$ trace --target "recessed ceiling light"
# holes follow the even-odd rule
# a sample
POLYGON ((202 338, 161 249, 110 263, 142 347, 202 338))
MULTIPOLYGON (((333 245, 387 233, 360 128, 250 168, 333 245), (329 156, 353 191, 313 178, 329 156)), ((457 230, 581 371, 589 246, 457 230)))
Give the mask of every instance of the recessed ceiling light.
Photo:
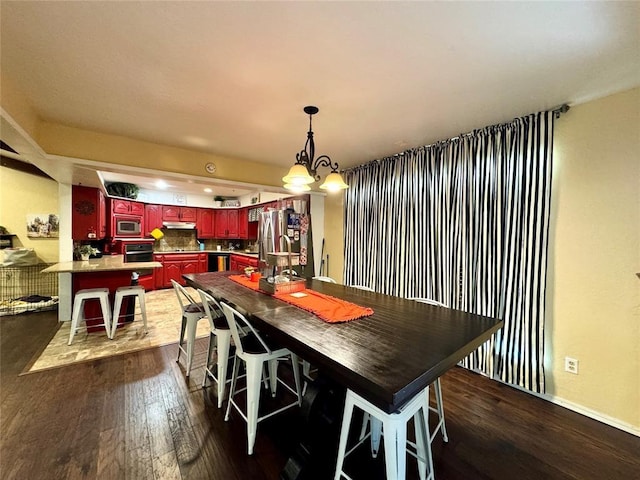
POLYGON ((208 193, 212 193, 212 189, 210 188, 204 188, 204 192, 208 193))
POLYGON ((168 188, 168 184, 163 180, 158 180, 155 182, 155 186, 160 189, 164 189, 168 188))

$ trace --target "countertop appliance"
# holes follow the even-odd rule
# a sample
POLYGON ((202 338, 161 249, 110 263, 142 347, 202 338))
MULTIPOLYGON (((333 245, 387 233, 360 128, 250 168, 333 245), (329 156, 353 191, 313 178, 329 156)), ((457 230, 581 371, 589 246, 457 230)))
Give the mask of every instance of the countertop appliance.
POLYGON ((114 217, 115 233, 115 237, 142 237, 142 222, 141 217, 131 216, 117 215, 114 217))
POLYGON ((230 254, 233 252, 227 252, 223 253, 222 252, 218 253, 208 253, 208 272, 224 271, 228 271, 230 263, 230 254))
POLYGON ((153 261, 153 243, 149 242, 136 243, 128 242, 124 244, 124 253, 126 263, 135 262, 146 262, 153 261))
MULTIPOLYGON (((139 241, 120 241, 116 242, 116 251, 123 254, 125 263, 138 262, 148 262, 153 261, 153 240, 141 240, 139 241)), ((137 279, 137 283, 145 288, 145 290, 152 290, 154 285, 153 276, 153 269, 146 269, 135 272, 138 275, 137 279)))
POLYGON ((272 209, 260 213, 258 232, 259 258, 261 267, 265 278, 273 274, 264 268, 269 264, 269 254, 274 254, 287 252, 288 248, 283 236, 287 236, 291 242, 291 252, 298 254, 299 264, 293 268, 301 278, 309 278, 315 275, 314 270, 311 223, 311 219, 304 203, 306 208, 295 211, 291 208, 285 209, 272 209))

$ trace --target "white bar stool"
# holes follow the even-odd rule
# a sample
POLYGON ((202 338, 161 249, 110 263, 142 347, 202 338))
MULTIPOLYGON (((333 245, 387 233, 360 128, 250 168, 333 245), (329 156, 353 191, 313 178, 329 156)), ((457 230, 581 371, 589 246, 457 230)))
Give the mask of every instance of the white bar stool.
MULTIPOLYGON (((438 422, 433 430, 430 434, 430 440, 432 443, 438 431, 440 429, 444 442, 448 442, 448 437, 446 429, 442 393, 440 376, 431 384, 434 388, 435 397, 436 403, 436 407, 429 406, 430 410, 438 415, 438 422)), ((424 297, 408 297, 407 299, 439 307, 448 308, 445 304, 439 301, 424 297)))
POLYGON ((148 332, 147 327, 147 322, 145 298, 145 291, 143 286, 123 286, 118 288, 117 289, 115 295, 113 315, 111 330, 111 339, 115 338, 115 335, 123 299, 127 297, 133 297, 132 300, 134 302, 133 309, 133 315, 135 320, 135 303, 137 297, 143 321, 145 336, 148 332))
MULTIPOLYGON (((438 415, 438 420, 434 429, 429 432, 429 440, 432 444, 439 430, 442 433, 443 441, 448 443, 448 437, 446 429, 443 404, 440 377, 431 384, 435 395, 436 404, 435 408, 428 403, 428 409, 438 415)), ((372 457, 376 458, 378 454, 381 434, 381 424, 380 420, 370 417, 369 413, 364 413, 360 436, 358 440, 363 440, 370 423, 371 451, 372 457)))
POLYGON ((179 362, 181 352, 185 354, 187 358, 186 369, 186 376, 189 377, 194 355, 194 346, 198 321, 206 317, 206 313, 202 304, 195 301, 183 286, 182 286, 172 278, 171 282, 179 302, 182 314, 181 325, 181 329, 178 347, 178 354, 176 362, 179 362), (186 351, 183 345, 185 342, 186 335, 186 351))
POLYGON ((420 480, 435 480, 428 429, 428 404, 429 386, 422 391, 414 396, 411 400, 397 411, 392 413, 387 413, 372 404, 352 391, 347 390, 338 454, 338 458, 334 480, 339 480, 343 478, 351 479, 343 470, 344 458, 362 444, 366 437, 360 439, 358 443, 347 452, 346 447, 354 407, 357 406, 367 414, 381 422, 384 435, 384 445, 386 472, 387 480, 404 480, 406 476, 406 453, 417 457, 420 480), (413 417, 414 421, 416 444, 407 440, 407 423, 413 417))
POLYGON ((231 386, 225 417, 225 421, 229 420, 232 405, 247 423, 247 434, 248 454, 252 455, 256 439, 257 425, 261 421, 295 406, 301 406, 302 402, 298 357, 288 349, 276 346, 271 339, 267 342, 243 315, 222 301, 221 306, 226 317, 236 348, 231 386), (260 392, 261 377, 265 363, 269 371, 269 382, 272 396, 275 397, 277 384, 279 382, 297 397, 294 401, 274 411, 259 416, 260 392), (291 359, 295 385, 295 389, 277 377, 278 361, 287 357, 291 359), (241 362, 245 364, 246 378, 246 385, 244 389, 237 390, 236 386, 241 362), (246 390, 246 407, 244 413, 234 399, 235 395, 246 390), (240 337, 241 329, 249 332, 246 336, 240 337))
POLYGON ((215 298, 205 291, 198 289, 199 294, 208 319, 210 324, 210 335, 204 376, 202 386, 206 387, 207 379, 209 375, 217 382, 218 406, 221 409, 225 393, 227 380, 227 372, 231 340, 231 332, 221 306, 215 298), (215 349, 217 352, 217 358, 215 362, 217 366, 216 373, 213 372, 213 364, 212 355, 215 349))
POLYGON ((93 289, 83 289, 76 292, 74 299, 72 313, 71 329, 68 344, 70 346, 81 321, 86 323, 84 311, 85 302, 88 300, 100 300, 103 323, 95 326, 104 326, 107 333, 108 338, 111 338, 111 312, 109 298, 109 290, 106 288, 95 288, 93 289))

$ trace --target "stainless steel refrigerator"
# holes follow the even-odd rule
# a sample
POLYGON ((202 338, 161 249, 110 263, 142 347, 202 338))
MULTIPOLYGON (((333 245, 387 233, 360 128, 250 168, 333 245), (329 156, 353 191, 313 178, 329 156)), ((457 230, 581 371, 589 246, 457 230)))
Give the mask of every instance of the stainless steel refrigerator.
POLYGON ((310 215, 308 211, 309 202, 304 200, 293 200, 288 202, 281 208, 261 212, 258 229, 259 257, 264 269, 268 253, 287 252, 287 244, 282 236, 286 235, 291 240, 291 252, 300 254, 299 261, 300 265, 292 267, 301 278, 309 278, 314 276, 313 247, 310 215), (287 209, 286 205, 290 205, 287 209))

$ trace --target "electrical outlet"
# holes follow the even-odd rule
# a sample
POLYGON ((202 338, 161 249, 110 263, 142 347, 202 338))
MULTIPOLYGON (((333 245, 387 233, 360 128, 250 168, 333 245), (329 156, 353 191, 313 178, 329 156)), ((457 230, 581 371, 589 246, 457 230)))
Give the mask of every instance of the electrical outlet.
POLYGON ((569 357, 565 357, 565 371, 574 374, 578 375, 578 369, 579 361, 576 359, 569 357))

